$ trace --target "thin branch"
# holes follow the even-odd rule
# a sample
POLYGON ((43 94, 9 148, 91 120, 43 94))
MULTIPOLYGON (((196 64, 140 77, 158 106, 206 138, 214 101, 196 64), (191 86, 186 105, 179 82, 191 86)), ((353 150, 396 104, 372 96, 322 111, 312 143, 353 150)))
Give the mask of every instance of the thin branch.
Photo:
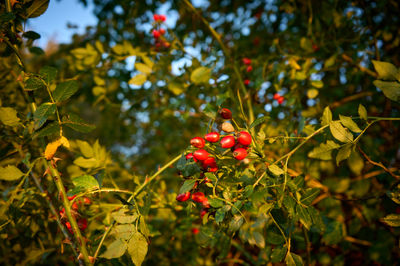
POLYGON ((358 146, 357 147, 360 152, 368 162, 376 166, 380 167, 386 172, 396 179, 400 179, 400 177, 399 175, 395 175, 391 170, 386 167, 380 162, 378 163, 374 161, 358 146))

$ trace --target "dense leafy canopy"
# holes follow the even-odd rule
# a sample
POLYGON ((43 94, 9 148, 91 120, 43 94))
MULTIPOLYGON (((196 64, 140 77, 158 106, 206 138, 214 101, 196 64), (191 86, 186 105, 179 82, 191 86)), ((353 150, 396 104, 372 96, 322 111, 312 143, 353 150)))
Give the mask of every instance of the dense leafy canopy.
POLYGON ((213 1, 153 1, 93 0, 98 23, 66 44, 49 44, 45 51, 34 45, 41 33, 23 30, 30 19, 46 12, 49 0, 5 0, 0 3, 0 175, 1 198, 0 217, 0 263, 7 265, 24 264, 59 264, 74 263, 172 265, 264 265, 268 263, 341 265, 348 264, 393 264, 400 259, 399 245, 400 207, 400 67, 400 5, 394 0, 372 1, 367 0, 213 1), (252 141, 248 150, 241 146, 245 160, 234 160, 235 153, 220 147, 218 142, 207 142, 204 149, 216 159, 207 166, 184 156, 199 150, 190 145, 191 138, 216 131, 227 136, 231 130, 251 132, 252 141), (232 111, 233 119, 221 119, 221 107, 232 111), (189 192, 196 197, 178 201, 175 196, 189 192), (164 19, 153 15, 159 13, 160 7, 167 11, 164 19))

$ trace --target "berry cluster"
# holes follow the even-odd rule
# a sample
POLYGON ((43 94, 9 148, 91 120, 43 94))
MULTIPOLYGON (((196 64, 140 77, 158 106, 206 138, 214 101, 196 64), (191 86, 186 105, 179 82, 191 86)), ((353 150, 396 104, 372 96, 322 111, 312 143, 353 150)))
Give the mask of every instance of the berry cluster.
MULTIPOLYGON (((246 72, 248 73, 252 71, 253 69, 253 67, 251 65, 251 59, 246 57, 242 59, 243 64, 246 66, 246 72)), ((245 79, 244 81, 244 85, 249 86, 250 84, 250 79, 245 79)))
POLYGON ((163 37, 165 35, 166 31, 164 28, 161 28, 161 23, 166 21, 166 16, 164 15, 153 14, 153 18, 155 22, 155 27, 152 31, 152 34, 155 41, 155 45, 156 49, 164 48, 168 48, 170 47, 170 43, 163 37))
MULTIPOLYGON (((200 177, 204 177, 204 184, 210 182, 205 174, 217 172, 219 168, 216 158, 222 155, 227 155, 230 151, 235 159, 240 161, 246 158, 248 153, 247 152, 252 141, 251 135, 245 131, 236 132, 231 123, 225 120, 229 120, 232 118, 232 113, 228 108, 223 108, 218 112, 224 121, 221 126, 224 136, 221 136, 219 132, 215 131, 208 133, 203 137, 195 137, 191 139, 190 144, 195 150, 185 155, 187 163, 191 163, 195 162, 201 169, 200 177)), ((187 191, 187 192, 180 194, 176 197, 176 201, 184 202, 190 199, 194 202, 202 204, 203 209, 201 213, 201 217, 205 214, 210 206, 208 199, 203 192, 193 192, 187 191)), ((192 191, 196 190, 198 186, 198 182, 197 181, 191 190, 192 191)))
MULTIPOLYGON (((78 200, 73 202, 71 206, 71 212, 73 217, 77 219, 77 223, 80 230, 83 231, 87 228, 87 220, 86 218, 82 218, 79 212, 80 207, 83 205, 89 205, 92 203, 90 199, 88 197, 84 197, 83 200, 78 200)), ((65 208, 61 208, 63 209, 59 212, 62 223, 63 222, 70 233, 73 234, 73 230, 71 224, 67 219, 66 213, 65 212, 65 208)), ((76 195, 72 195, 74 196, 68 196, 68 200, 71 201, 75 199, 76 195)))
POLYGON ((277 93, 275 93, 273 97, 273 99, 277 101, 279 103, 277 104, 282 104, 284 100, 284 97, 277 93))

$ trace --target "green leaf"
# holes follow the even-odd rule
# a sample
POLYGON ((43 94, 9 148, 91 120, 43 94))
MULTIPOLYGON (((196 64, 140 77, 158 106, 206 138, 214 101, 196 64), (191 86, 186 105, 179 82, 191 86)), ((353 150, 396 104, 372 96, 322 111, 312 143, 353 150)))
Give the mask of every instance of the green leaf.
POLYGON ((271 117, 267 116, 263 116, 261 117, 260 117, 253 121, 249 127, 250 129, 264 122, 271 117))
POLYGON ((47 10, 50 0, 34 0, 32 4, 26 9, 26 13, 25 18, 34 18, 38 17, 44 13, 47 10))
POLYGON ((36 120, 44 118, 46 118, 51 115, 55 113, 56 109, 56 104, 55 104, 48 102, 46 103, 44 103, 37 108, 34 114, 34 119, 36 120))
POLYGON ((136 266, 140 266, 144 260, 148 250, 148 244, 145 237, 140 233, 136 232, 129 241, 128 246, 128 253, 130 254, 132 261, 136 266))
POLYGON ((328 68, 334 65, 336 60, 337 55, 335 54, 333 55, 326 60, 324 66, 326 68, 328 68))
POLYGON ((8 165, 5 167, 0 167, 0 180, 10 181, 14 181, 19 179, 25 174, 19 170, 16 166, 12 165, 8 165))
POLYGON ((72 183, 77 187, 81 187, 87 189, 97 189, 99 188, 99 184, 97 180, 92 176, 88 175, 84 175, 82 176, 76 177, 72 179, 72 183))
POLYGON ((0 107, 0 120, 4 125, 13 127, 18 125, 20 120, 17 116, 17 112, 14 108, 8 107, 0 107))
POLYGON ((320 191, 320 189, 316 188, 308 188, 302 196, 300 202, 305 205, 307 206, 311 205, 312 201, 319 195, 320 191))
POLYGON ((268 167, 269 171, 276 176, 278 176, 284 174, 284 170, 280 168, 280 167, 275 164, 270 165, 268 167))
POLYGON ((302 223, 307 230, 309 230, 312 224, 312 220, 308 212, 308 210, 299 204, 297 204, 296 207, 296 214, 301 223, 302 223))
POLYGON ((115 238, 123 240, 127 240, 131 239, 132 235, 136 232, 137 232, 135 224, 131 224, 131 223, 129 224, 119 224, 115 225, 111 232, 112 235, 116 237, 115 238))
POLYGON ((343 125, 344 126, 352 131, 356 133, 360 133, 362 131, 358 126, 350 117, 341 115, 339 114, 340 121, 343 125))
POLYGON ((206 67, 198 67, 191 73, 190 80, 195 84, 208 83, 211 77, 211 69, 210 69, 206 67))
POLYGON ((316 81, 312 81, 311 84, 313 87, 318 88, 323 88, 324 85, 322 81, 318 80, 314 80, 316 81))
POLYGON ((326 144, 322 143, 321 142, 320 146, 316 147, 311 151, 308 153, 308 157, 323 160, 331 160, 332 158, 331 153, 333 152, 331 151, 340 147, 341 146, 333 141, 329 140, 328 140, 326 144))
POLYGON ((223 206, 224 205, 223 201, 219 200, 220 199, 211 198, 208 200, 210 205, 215 208, 219 208, 223 206))
POLYGON ((343 237, 342 224, 339 222, 335 220, 329 220, 331 221, 327 221, 326 230, 324 234, 322 239, 325 244, 330 245, 337 244, 341 241, 343 237))
POLYGON ((339 121, 331 121, 329 125, 332 135, 338 140, 345 143, 352 142, 353 140, 353 135, 347 129, 343 127, 339 121))
POLYGON ((6 12, 2 11, 5 13, 0 14, 0 24, 4 24, 13 20, 16 18, 15 14, 11 12, 6 12))
POLYGON ((380 220, 384 221, 383 222, 390 226, 395 227, 400 227, 400 214, 390 214, 380 220))
POLYGON ((29 50, 32 54, 41 55, 45 54, 44 50, 42 48, 35 46, 31 46, 33 47, 29 47, 29 50))
POLYGON ((58 133, 59 135, 60 131, 60 127, 58 123, 56 122, 54 122, 49 124, 39 131, 37 133, 35 136, 36 137, 42 137, 52 135, 58 133))
POLYGON ((47 84, 50 84, 56 77, 57 73, 57 69, 53 67, 47 66, 45 66, 41 68, 39 72, 40 75, 47 84))
POLYGON ((255 245, 262 249, 265 248, 265 240, 263 236, 260 232, 256 231, 253 231, 252 235, 254 239, 255 243, 255 245))
POLYGON ((272 264, 273 263, 277 263, 282 261, 287 253, 287 247, 281 247, 277 246, 272 250, 271 257, 270 256, 272 264))
POLYGON ((46 86, 40 78, 34 77, 32 77, 27 80, 26 80, 24 89, 29 91, 33 90, 42 89, 46 88, 46 86))
POLYGON ((214 183, 217 182, 218 179, 217 178, 215 175, 215 174, 208 172, 206 172, 205 174, 205 178, 206 176, 210 181, 214 183))
POLYGON ((356 175, 361 175, 362 170, 364 167, 364 161, 361 157, 359 153, 355 151, 353 151, 347 161, 349 167, 352 172, 356 175))
POLYGON ((187 179, 189 180, 185 180, 185 181, 181 187, 179 193, 181 194, 191 190, 194 186, 196 182, 196 180, 194 179, 187 179))
POLYGON ((319 231, 320 233, 325 231, 325 227, 326 228, 321 216, 320 212, 318 210, 311 206, 309 206, 307 210, 312 220, 312 227, 319 231))
POLYGON ((74 160, 74 164, 79 166, 83 168, 95 168, 99 166, 99 162, 94 158, 91 158, 87 159, 82 157, 78 157, 78 158, 74 160))
POLYGON ((226 212, 221 208, 217 210, 215 214, 215 222, 218 223, 222 222, 224 220, 225 214, 226 212))
POLYGON ((358 113, 360 117, 361 118, 366 121, 367 121, 367 113, 366 109, 363 105, 359 104, 358 111, 358 113))
POLYGON ((87 133, 93 130, 95 127, 94 125, 88 124, 75 114, 70 114, 67 116, 63 117, 62 123, 68 127, 71 128, 76 131, 84 133, 87 133))
POLYGON ((379 79, 390 80, 396 80, 400 81, 400 72, 393 64, 386 62, 372 60, 372 62, 377 73, 378 73, 378 77, 379 79))
POLYGON ((140 63, 136 63, 135 66, 136 69, 141 72, 146 74, 150 74, 152 72, 152 68, 146 65, 147 64, 140 63))
POLYGON ((69 98, 74 94, 76 93, 79 87, 77 81, 73 80, 71 80, 58 84, 54 92, 53 91, 53 96, 54 100, 58 102, 63 101, 69 98))
POLYGON ((351 144, 347 144, 340 148, 336 157, 336 163, 338 167, 340 163, 340 162, 348 158, 349 158, 350 155, 352 150, 353 145, 351 144))
POLYGON ((242 225, 244 221, 243 217, 239 215, 235 215, 232 219, 229 225, 229 230, 233 232, 239 230, 242 225))
POLYGON ((382 90, 385 96, 390 99, 397 102, 400 102, 400 83, 396 82, 392 82, 386 81, 375 80, 373 83, 375 86, 382 90))
POLYGON ((330 124, 330 123, 332 120, 332 114, 330 109, 327 105, 327 108, 326 106, 323 112, 323 114, 321 118, 321 125, 324 126, 330 124))
POLYGON ((34 40, 39 39, 41 37, 40 34, 36 33, 38 32, 32 31, 28 31, 23 33, 23 37, 34 40))
POLYGON ((283 204, 286 209, 288 212, 290 217, 293 217, 295 214, 295 209, 296 203, 295 199, 292 198, 292 196, 286 195, 285 195, 283 200, 283 204))
POLYGON ((132 215, 127 214, 125 213, 129 211, 128 209, 121 209, 116 212, 113 212, 112 215, 115 221, 121 224, 130 224, 134 222, 138 218, 138 214, 136 213, 135 213, 132 215))
POLYGON ((145 221, 144 216, 140 216, 139 221, 139 227, 140 231, 146 238, 147 240, 148 238, 150 233, 147 225, 145 221))
POLYGON ((89 143, 85 141, 77 140, 76 139, 76 143, 79 148, 79 149, 84 157, 89 158, 90 158, 94 157, 94 153, 93 149, 89 143))
POLYGON ((147 78, 148 77, 144 74, 139 74, 135 76, 130 79, 128 83, 132 85, 141 86, 146 82, 147 78))
POLYGON ((118 258, 122 256, 124 254, 128 247, 128 245, 124 240, 120 239, 117 239, 109 245, 107 246, 107 250, 99 257, 102 257, 108 259, 118 258))
POLYGON ((300 266, 304 265, 304 264, 301 257, 299 255, 289 252, 288 252, 286 257, 285 260, 287 266, 300 266))

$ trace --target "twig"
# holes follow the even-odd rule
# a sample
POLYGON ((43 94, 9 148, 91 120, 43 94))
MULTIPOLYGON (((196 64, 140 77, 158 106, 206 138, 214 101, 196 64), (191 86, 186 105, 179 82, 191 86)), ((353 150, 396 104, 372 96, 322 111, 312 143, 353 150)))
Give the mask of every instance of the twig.
POLYGON ((400 179, 400 176, 393 174, 392 171, 391 171, 380 162, 379 163, 375 162, 372 160, 370 158, 358 145, 357 147, 360 152, 368 162, 376 166, 380 167, 386 172, 396 179, 400 179))

